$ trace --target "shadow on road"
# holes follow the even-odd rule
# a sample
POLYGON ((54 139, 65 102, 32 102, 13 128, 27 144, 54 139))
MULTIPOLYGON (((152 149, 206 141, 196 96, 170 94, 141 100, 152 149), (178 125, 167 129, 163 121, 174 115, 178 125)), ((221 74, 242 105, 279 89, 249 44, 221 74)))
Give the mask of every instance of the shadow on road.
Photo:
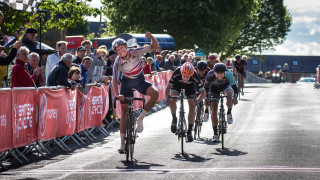
POLYGON ((237 156, 249 154, 247 152, 243 152, 235 149, 224 148, 224 149, 219 148, 218 150, 217 148, 215 153, 211 153, 215 155, 231 156, 237 156))
POLYGON ((150 169, 152 167, 160 167, 165 165, 160 164, 156 164, 144 162, 140 162, 135 159, 133 162, 122 161, 122 162, 124 166, 124 168, 122 167, 116 167, 119 169, 150 169))
POLYGON ((215 145, 218 143, 214 143, 211 139, 205 138, 199 138, 197 140, 196 138, 193 142, 193 143, 204 144, 211 145, 215 145))
POLYGON ((198 162, 204 162, 212 159, 214 158, 204 158, 200 156, 193 154, 189 154, 186 153, 182 154, 175 154, 175 157, 171 159, 176 160, 183 161, 198 162))

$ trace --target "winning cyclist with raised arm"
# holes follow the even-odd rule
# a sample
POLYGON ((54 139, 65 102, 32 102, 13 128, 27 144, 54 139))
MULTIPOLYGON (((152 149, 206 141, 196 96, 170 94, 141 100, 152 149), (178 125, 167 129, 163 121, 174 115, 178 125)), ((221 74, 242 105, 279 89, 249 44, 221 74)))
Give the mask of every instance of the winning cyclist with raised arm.
POLYGON ((226 103, 228 108, 227 115, 227 120, 228 124, 232 124, 233 120, 231 112, 233 105, 237 104, 238 90, 236 84, 235 79, 232 73, 228 70, 227 69, 226 65, 222 63, 218 63, 214 65, 213 70, 210 71, 206 77, 205 88, 208 93, 210 92, 215 101, 209 104, 211 105, 212 111, 211 117, 214 134, 213 139, 214 142, 218 142, 217 129, 218 122, 217 115, 218 106, 219 102, 220 92, 223 92, 225 96, 229 96, 227 97, 227 101, 226 103))
POLYGON ((203 84, 200 79, 192 64, 186 61, 182 66, 177 68, 172 75, 165 90, 165 95, 168 96, 170 91, 171 98, 169 104, 172 115, 172 120, 171 129, 172 133, 176 133, 177 128, 176 105, 176 98, 180 93, 182 89, 185 89, 185 94, 188 99, 189 110, 188 119, 188 123, 187 138, 189 143, 193 141, 192 131, 195 119, 195 106, 196 106, 194 98, 196 94, 196 88, 200 91, 200 95, 198 98, 198 102, 202 101, 206 94, 204 89, 203 84))
MULTIPOLYGON (((240 83, 241 90, 239 90, 243 96, 244 94, 243 90, 244 86, 244 81, 246 77, 246 61, 245 59, 241 59, 241 57, 238 53, 235 57, 236 60, 233 63, 233 71, 236 79, 238 78, 237 75, 240 74, 241 76, 241 85, 240 83)), ((246 56, 245 57, 246 59, 246 56)))
POLYGON ((126 41, 120 38, 115 39, 112 44, 112 48, 117 52, 118 56, 115 61, 113 68, 112 88, 115 95, 121 102, 121 108, 120 129, 121 145, 118 153, 124 153, 125 143, 125 138, 124 140, 126 126, 126 122, 128 109, 128 102, 125 102, 125 97, 133 97, 133 93, 132 89, 136 89, 139 93, 150 96, 150 99, 147 101, 144 109, 138 118, 136 132, 141 133, 143 130, 143 119, 150 109, 154 106, 158 99, 159 94, 157 90, 154 85, 147 81, 146 81, 143 73, 141 57, 142 55, 156 51, 160 47, 157 41, 151 33, 147 32, 144 36, 152 40, 150 46, 128 49, 126 41), (121 77, 121 88, 119 94, 118 85, 121 77), (121 71, 122 77, 119 76, 121 71))

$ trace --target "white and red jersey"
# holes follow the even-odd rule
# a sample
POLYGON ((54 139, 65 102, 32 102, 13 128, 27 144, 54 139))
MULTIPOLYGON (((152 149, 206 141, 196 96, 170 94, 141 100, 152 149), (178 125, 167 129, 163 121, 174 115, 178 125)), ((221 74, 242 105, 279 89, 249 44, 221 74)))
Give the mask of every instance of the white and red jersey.
POLYGON ((133 49, 129 49, 128 52, 129 54, 130 52, 131 56, 129 60, 123 60, 121 57, 117 56, 113 68, 113 78, 115 78, 118 80, 119 80, 120 72, 122 72, 122 75, 130 79, 136 79, 139 75, 143 74, 143 70, 142 65, 141 56, 145 54, 146 53, 152 53, 151 46, 145 46, 147 47, 142 47, 133 49))

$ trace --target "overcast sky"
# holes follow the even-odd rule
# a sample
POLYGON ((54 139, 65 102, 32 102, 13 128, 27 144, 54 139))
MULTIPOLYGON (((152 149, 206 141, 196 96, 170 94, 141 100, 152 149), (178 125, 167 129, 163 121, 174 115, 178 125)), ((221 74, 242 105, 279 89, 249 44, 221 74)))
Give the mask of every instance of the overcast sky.
MULTIPOLYGON (((288 34, 284 43, 274 48, 277 50, 271 52, 267 52, 267 54, 288 55, 311 55, 320 56, 320 0, 284 0, 284 4, 288 9, 292 17, 292 21, 291 30, 288 34)), ((92 0, 91 5, 93 7, 100 7, 101 5, 100 0, 92 0)), ((96 18, 97 22, 100 18, 96 18)), ((92 21, 92 18, 88 19, 92 21)))

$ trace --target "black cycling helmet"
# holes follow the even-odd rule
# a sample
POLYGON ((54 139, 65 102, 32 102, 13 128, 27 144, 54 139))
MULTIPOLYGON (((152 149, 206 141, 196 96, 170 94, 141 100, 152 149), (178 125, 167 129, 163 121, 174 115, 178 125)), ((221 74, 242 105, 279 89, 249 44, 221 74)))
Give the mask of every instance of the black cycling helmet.
POLYGON ((200 61, 197 63, 197 67, 195 67, 199 70, 206 70, 208 67, 207 63, 204 61, 200 61))
POLYGON ((235 59, 241 59, 241 57, 238 53, 235 57, 235 59))
POLYGON ((127 43, 124 39, 120 38, 115 39, 112 43, 112 48, 115 52, 116 50, 116 48, 120 45, 126 45, 127 43))
POLYGON ((223 63, 217 63, 215 64, 213 70, 214 68, 214 72, 221 73, 225 72, 227 68, 225 64, 223 63))

